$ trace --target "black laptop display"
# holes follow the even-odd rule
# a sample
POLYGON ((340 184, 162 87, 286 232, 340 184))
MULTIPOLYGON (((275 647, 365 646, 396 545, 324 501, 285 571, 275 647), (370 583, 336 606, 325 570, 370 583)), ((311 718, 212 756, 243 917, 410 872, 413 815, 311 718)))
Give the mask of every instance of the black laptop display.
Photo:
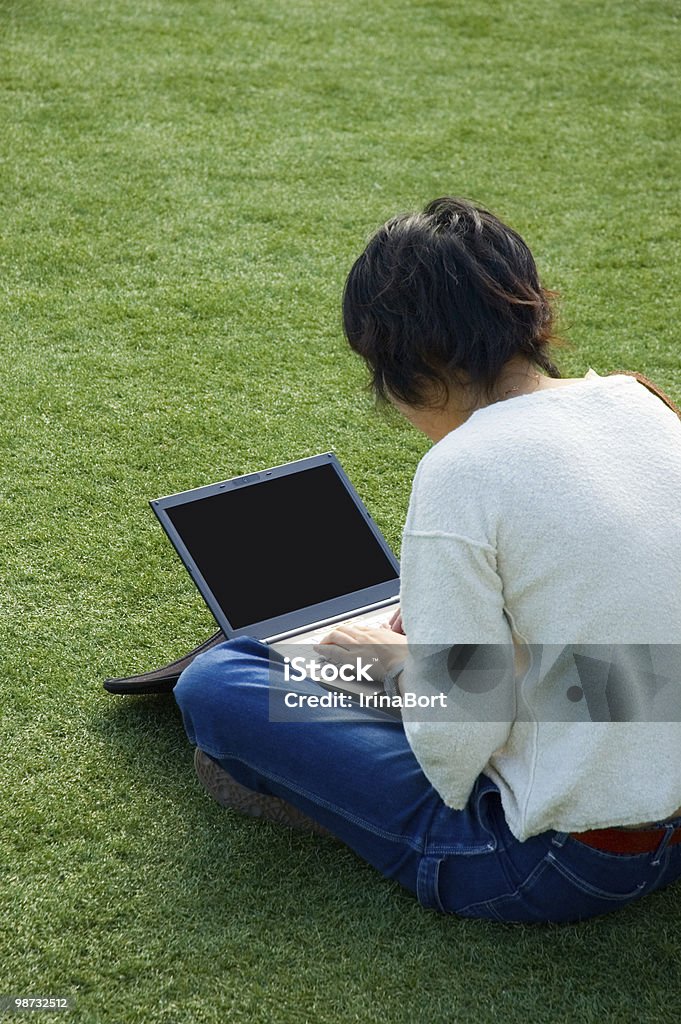
POLYGON ((226 636, 250 635, 264 640, 281 639, 318 624, 394 603, 399 593, 399 564, 332 452, 151 501, 152 507, 226 636))

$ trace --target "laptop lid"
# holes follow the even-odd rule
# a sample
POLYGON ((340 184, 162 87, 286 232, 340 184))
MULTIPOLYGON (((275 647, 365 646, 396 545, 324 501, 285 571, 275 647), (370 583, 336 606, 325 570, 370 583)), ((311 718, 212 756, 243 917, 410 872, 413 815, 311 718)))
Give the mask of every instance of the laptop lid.
POLYGON ((399 592, 399 563, 348 479, 334 453, 330 452, 154 500, 149 503, 227 638, 245 635, 266 639, 395 599, 399 592))

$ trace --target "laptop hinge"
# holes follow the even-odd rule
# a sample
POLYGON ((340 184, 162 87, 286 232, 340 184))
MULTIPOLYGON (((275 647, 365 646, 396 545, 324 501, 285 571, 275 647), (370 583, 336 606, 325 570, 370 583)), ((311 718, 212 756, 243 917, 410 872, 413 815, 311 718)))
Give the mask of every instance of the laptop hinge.
POLYGON ((348 621, 357 616, 385 607, 386 608, 399 603, 399 598, 397 596, 359 608, 346 613, 306 624, 279 634, 264 638, 263 642, 270 643, 281 641, 298 635, 302 633, 312 632, 314 630, 341 621, 348 621))

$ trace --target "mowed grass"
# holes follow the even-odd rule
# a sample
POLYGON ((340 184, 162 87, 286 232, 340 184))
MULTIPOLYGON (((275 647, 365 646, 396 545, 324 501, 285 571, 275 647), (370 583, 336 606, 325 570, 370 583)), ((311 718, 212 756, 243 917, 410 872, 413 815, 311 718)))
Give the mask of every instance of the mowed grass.
POLYGON ((445 193, 463 194, 491 207, 528 238, 547 284, 561 291, 561 328, 572 344, 557 355, 564 374, 639 368, 681 399, 678 169, 681 165, 678 6, 673 0, 453 2, 267 0, 1 0, 0 246, 0 535, 2 542, 0 994, 71 996, 73 1021, 113 1024, 417 1023, 672 1022, 680 983, 681 887, 666 890, 610 918, 568 927, 502 926, 438 917, 337 845, 239 818, 210 803, 192 775, 190 749, 171 698, 115 699, 100 688, 104 676, 142 670, 178 656, 213 631, 213 621, 147 507, 150 498, 333 448, 397 552, 413 471, 427 444, 406 425, 378 416, 363 388, 365 375, 341 337, 339 299, 345 274, 369 233, 386 217, 445 193))

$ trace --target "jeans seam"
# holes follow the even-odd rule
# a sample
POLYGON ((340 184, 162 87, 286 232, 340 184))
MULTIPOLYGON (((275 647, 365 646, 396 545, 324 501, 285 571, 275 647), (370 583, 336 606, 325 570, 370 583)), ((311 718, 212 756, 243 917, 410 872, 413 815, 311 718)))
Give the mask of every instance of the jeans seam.
POLYGON ((424 854, 428 856, 442 857, 449 856, 474 856, 497 851, 497 846, 491 841, 481 844, 472 846, 470 843, 465 847, 460 844, 451 843, 441 844, 436 843, 432 844, 426 840, 424 847, 424 854))
POLYGON ((547 857, 556 870, 572 884, 585 894, 608 901, 626 903, 640 896, 652 884, 645 879, 629 892, 620 894, 607 892, 583 879, 560 861, 550 850, 547 857))

